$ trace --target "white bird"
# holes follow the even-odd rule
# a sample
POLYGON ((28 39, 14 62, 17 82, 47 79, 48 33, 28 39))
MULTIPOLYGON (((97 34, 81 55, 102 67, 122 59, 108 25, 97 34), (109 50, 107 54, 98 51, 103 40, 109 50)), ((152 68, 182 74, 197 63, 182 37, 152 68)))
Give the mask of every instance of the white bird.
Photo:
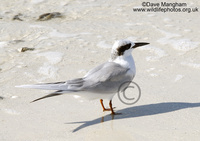
POLYGON ((114 95, 118 92, 119 88, 123 83, 127 84, 124 88, 128 86, 131 83, 125 83, 127 82, 131 82, 134 77, 136 73, 136 70, 134 60, 132 56, 132 50, 138 47, 143 46, 148 44, 150 43, 134 43, 128 40, 119 40, 114 43, 111 53, 111 58, 106 62, 90 70, 83 78, 79 78, 62 82, 49 83, 32 85, 25 85, 17 86, 15 87, 30 88, 41 89, 52 90, 56 90, 56 91, 45 96, 32 101, 33 102, 49 97, 61 95, 65 93, 75 93, 79 92, 78 95, 81 96, 85 97, 89 99, 100 99, 100 102, 103 109, 103 111, 111 111, 111 114, 116 114, 113 109, 112 104, 112 99, 114 95), (109 105, 110 109, 105 108, 103 103, 103 99, 107 99, 110 100, 109 105))

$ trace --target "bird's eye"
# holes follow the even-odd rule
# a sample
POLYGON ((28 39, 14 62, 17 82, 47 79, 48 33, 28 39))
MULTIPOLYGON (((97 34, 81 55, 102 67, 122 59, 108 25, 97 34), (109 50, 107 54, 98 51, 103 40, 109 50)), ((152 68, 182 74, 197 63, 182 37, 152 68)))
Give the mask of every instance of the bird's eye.
POLYGON ((130 49, 131 45, 132 44, 129 44, 125 45, 126 50, 130 49))

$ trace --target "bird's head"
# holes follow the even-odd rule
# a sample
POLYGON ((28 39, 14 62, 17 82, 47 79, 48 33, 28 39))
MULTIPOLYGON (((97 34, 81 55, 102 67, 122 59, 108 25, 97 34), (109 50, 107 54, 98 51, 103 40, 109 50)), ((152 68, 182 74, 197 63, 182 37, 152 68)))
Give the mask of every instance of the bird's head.
POLYGON ((133 49, 135 49, 135 48, 149 44, 150 43, 138 42, 140 43, 135 43, 128 40, 119 40, 115 42, 112 48, 111 55, 111 60, 114 60, 116 57, 121 56, 127 56, 131 55, 133 49))

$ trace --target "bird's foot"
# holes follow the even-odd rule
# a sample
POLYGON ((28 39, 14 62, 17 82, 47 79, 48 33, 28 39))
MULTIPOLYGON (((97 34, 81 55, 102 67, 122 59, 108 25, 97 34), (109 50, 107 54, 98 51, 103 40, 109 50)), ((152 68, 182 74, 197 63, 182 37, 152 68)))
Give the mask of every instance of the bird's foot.
MULTIPOLYGON (((111 109, 110 108, 106 108, 102 110, 104 111, 102 112, 107 111, 111 111, 111 109)), ((116 107, 113 107, 114 110, 116 107)))
POLYGON ((122 113, 111 112, 111 115, 121 115, 122 113))

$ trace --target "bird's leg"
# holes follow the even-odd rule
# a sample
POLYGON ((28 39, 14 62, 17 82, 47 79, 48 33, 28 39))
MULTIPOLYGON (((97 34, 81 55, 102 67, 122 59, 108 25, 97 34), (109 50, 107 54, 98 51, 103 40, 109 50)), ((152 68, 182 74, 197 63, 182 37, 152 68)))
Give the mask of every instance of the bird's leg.
POLYGON ((107 109, 105 108, 103 103, 103 99, 100 99, 100 102, 103 109, 103 111, 111 111, 111 109, 107 109))
POLYGON ((102 106, 104 112, 105 108, 103 103, 103 99, 100 99, 101 106, 102 106))
POLYGON ((115 115, 115 112, 113 111, 112 104, 112 100, 110 100, 109 104, 112 116, 113 115, 115 115))
MULTIPOLYGON (((110 100, 109 104, 111 112, 111 115, 120 115, 122 113, 118 113, 114 112, 112 105, 112 100, 110 100)), ((112 116, 112 119, 114 119, 114 116, 112 116)), ((115 107, 114 106, 114 108, 115 108, 115 107)))

